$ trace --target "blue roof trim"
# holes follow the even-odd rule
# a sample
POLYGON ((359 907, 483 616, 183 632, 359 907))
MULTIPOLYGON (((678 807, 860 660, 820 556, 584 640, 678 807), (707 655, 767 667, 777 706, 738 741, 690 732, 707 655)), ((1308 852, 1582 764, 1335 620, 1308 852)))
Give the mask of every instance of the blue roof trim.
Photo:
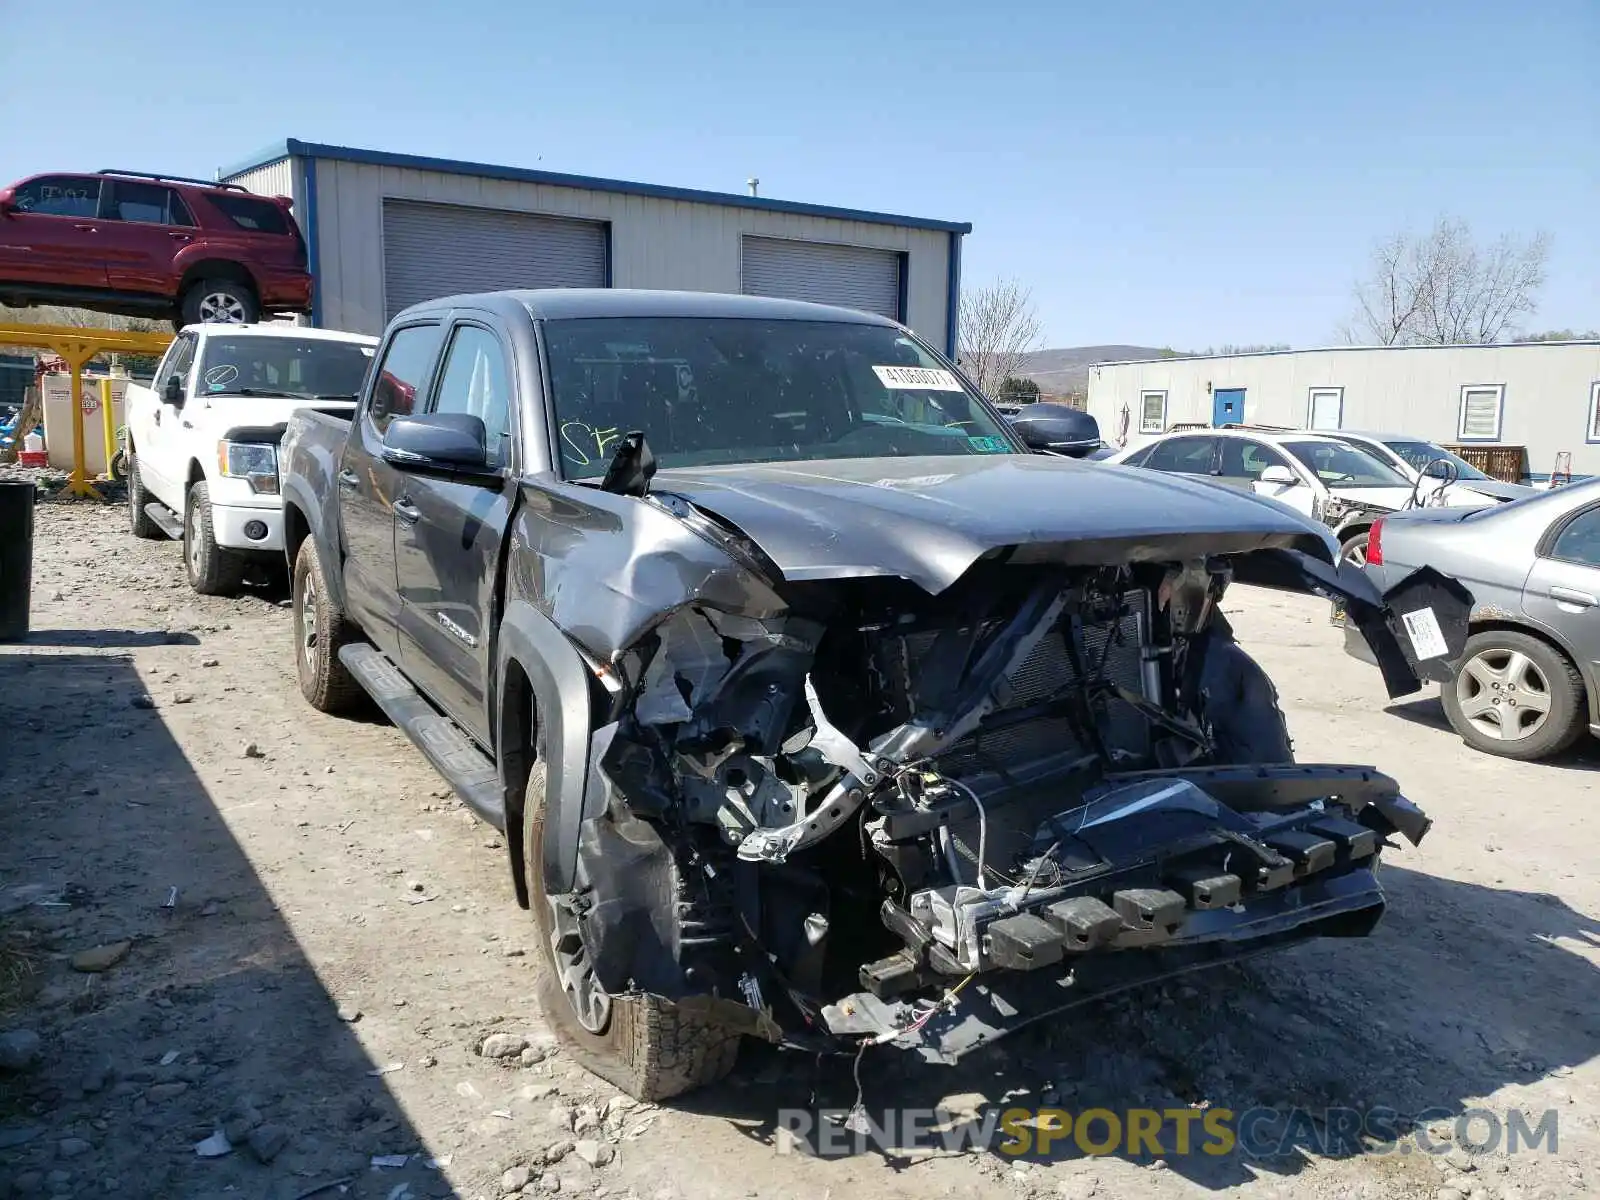
POLYGON ((696 189, 608 179, 489 164, 288 140, 220 173, 223 179, 296 155, 379 166, 387 166, 614 193, 791 214, 965 234, 972 232, 971 224, 696 189))

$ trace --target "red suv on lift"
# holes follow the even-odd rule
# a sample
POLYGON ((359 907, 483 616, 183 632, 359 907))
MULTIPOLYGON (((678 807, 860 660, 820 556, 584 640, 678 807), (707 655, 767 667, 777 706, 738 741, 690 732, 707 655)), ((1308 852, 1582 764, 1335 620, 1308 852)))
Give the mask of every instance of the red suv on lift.
POLYGON ((108 169, 94 174, 37 175, 0 191, 0 303, 18 307, 40 304, 61 304, 121 315, 170 317, 176 328, 199 321, 253 322, 269 315, 310 312, 313 282, 308 271, 306 245, 285 197, 260 197, 236 185, 108 169))

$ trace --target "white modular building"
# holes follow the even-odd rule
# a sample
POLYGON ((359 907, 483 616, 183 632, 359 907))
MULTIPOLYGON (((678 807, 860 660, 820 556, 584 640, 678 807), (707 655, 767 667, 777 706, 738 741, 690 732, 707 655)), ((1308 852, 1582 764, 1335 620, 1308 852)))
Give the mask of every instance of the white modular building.
POLYGON ((1574 477, 1600 474, 1600 341, 1475 346, 1357 347, 1105 363, 1090 367, 1086 404, 1108 439, 1134 446, 1176 425, 1264 424, 1316 430, 1339 429, 1408 434, 1441 444, 1468 448, 1523 447, 1523 477, 1535 482, 1548 479, 1565 451, 1574 477))
POLYGON ((959 301, 961 242, 971 225, 730 193, 721 193, 310 143, 291 139, 217 175, 257 193, 289 196, 306 240, 309 264, 316 281, 312 324, 376 335, 396 312, 413 303, 449 294, 515 288, 568 286, 671 289, 764 295, 842 305, 892 316, 953 357, 959 301))

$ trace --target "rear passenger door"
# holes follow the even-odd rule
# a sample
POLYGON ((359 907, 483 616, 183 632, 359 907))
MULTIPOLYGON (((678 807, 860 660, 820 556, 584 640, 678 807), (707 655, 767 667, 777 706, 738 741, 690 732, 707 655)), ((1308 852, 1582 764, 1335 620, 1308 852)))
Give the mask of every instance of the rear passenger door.
POLYGON ((1556 522, 1541 540, 1537 556, 1525 583, 1523 603, 1528 614, 1544 626, 1557 630, 1583 661, 1580 665, 1590 680, 1600 666, 1600 505, 1593 505, 1556 522))
POLYGON ((1142 463, 1144 469, 1194 476, 1214 482, 1216 478, 1218 443, 1221 439, 1210 435, 1181 435, 1166 439, 1156 444, 1142 463))
POLYGON ((337 481, 344 546, 344 576, 348 609, 369 639, 392 658, 398 658, 398 592, 395 549, 395 506, 408 479, 381 457, 382 439, 391 419, 418 411, 418 397, 426 397, 434 374, 443 337, 442 322, 422 320, 391 330, 369 375, 366 391, 343 451, 337 481))
POLYGON ((515 496, 512 417, 514 388, 513 361, 507 336, 492 320, 467 316, 453 325, 427 411, 470 414, 484 420, 491 466, 498 472, 487 479, 407 472, 400 487, 395 534, 400 603, 401 656, 405 675, 484 747, 491 745, 487 702, 497 582, 504 538, 515 496))
POLYGON ((170 294, 178 283, 173 265, 175 255, 195 238, 194 220, 179 194, 169 186, 108 177, 102 192, 100 214, 100 237, 105 250, 109 285, 119 291, 153 294, 170 294))

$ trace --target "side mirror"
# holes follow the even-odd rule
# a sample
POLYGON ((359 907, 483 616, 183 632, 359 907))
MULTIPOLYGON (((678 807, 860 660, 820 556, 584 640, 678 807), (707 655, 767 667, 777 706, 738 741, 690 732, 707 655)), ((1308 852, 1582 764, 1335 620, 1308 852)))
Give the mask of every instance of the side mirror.
POLYGON ((163 399, 165 403, 175 406, 181 406, 184 401, 183 380, 178 374, 169 376, 164 386, 163 399))
POLYGON ((1273 465, 1265 468, 1259 477, 1260 482, 1269 485, 1291 487, 1297 485, 1301 482, 1289 467, 1281 465, 1273 465))
POLYGON ((481 476, 494 473, 489 464, 486 426, 480 417, 462 413, 430 413, 418 416, 395 417, 390 420, 383 440, 382 453, 383 460, 402 470, 481 476))
POLYGON ((1048 450, 1052 444, 1050 431, 1032 422, 1012 422, 1012 429, 1019 435, 1026 446, 1033 451, 1040 452, 1048 450))

